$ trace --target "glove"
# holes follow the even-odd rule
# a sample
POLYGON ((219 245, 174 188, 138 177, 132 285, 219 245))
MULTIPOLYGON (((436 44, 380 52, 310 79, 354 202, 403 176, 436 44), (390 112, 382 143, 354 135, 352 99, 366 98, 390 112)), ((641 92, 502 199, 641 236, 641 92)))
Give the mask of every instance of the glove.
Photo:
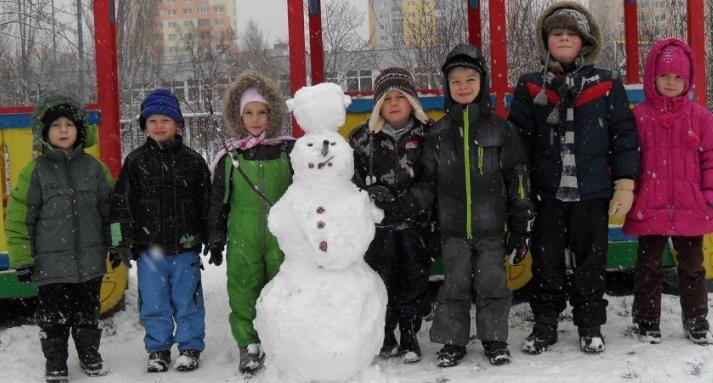
POLYGON ((372 200, 376 202, 391 202, 395 201, 395 196, 391 193, 389 189, 384 186, 375 184, 367 186, 364 190, 366 190, 372 200))
POLYGON ((420 205, 417 200, 407 193, 397 199, 389 202, 374 200, 376 206, 383 210, 385 214, 385 218, 380 224, 385 226, 389 225, 393 225, 407 221, 414 220, 421 211, 420 205))
POLYGON ((619 179, 615 181, 614 193, 609 205, 608 215, 612 217, 620 217, 625 216, 632 207, 634 195, 633 196, 634 185, 634 181, 630 179, 619 179))
POLYGON ((522 233, 514 232, 509 232, 507 236, 505 246, 506 250, 506 254, 508 258, 508 262, 512 265, 518 264, 524 260, 529 250, 530 239, 530 235, 522 233))
POLYGON ((22 266, 16 269, 15 270, 17 277, 19 282, 25 284, 31 283, 32 277, 34 273, 34 266, 32 265, 25 265, 27 266, 22 266))
POLYGON ((132 267, 130 262, 133 257, 133 254, 131 248, 127 246, 119 246, 117 247, 111 247, 109 250, 109 261, 110 259, 112 269, 116 269, 122 263, 128 268, 132 267))
POLYGON ((223 252, 225 245, 221 242, 217 242, 204 246, 203 253, 204 256, 210 253, 209 264, 213 264, 216 266, 221 266, 223 259, 223 252))

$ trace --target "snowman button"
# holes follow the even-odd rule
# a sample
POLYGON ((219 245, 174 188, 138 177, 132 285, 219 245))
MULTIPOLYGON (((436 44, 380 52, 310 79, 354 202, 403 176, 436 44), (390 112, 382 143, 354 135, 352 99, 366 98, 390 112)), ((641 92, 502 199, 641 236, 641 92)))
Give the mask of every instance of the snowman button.
POLYGON ((327 252, 327 242, 325 241, 321 241, 319 245, 319 249, 324 252, 327 252))
POLYGON ((317 224, 317 228, 320 229, 324 228, 325 226, 325 222, 323 221, 318 221, 317 224))
POLYGON ((325 210, 324 208, 320 206, 320 208, 319 206, 316 211, 318 214, 322 214, 326 211, 325 210))

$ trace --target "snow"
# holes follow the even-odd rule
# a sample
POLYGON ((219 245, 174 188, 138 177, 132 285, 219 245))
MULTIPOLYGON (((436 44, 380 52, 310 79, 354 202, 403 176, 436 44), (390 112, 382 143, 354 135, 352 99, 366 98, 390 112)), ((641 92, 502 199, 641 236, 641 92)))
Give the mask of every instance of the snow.
MULTIPOLYGON (((446 369, 435 367, 436 353, 441 346, 428 342, 428 330, 432 322, 426 321, 419 335, 423 351, 423 361, 405 366, 399 359, 377 360, 376 364, 391 383, 500 383, 573 382, 635 382, 653 383, 713 382, 713 346, 698 346, 684 338, 680 320, 681 314, 677 296, 664 295, 662 303, 662 344, 641 343, 631 335, 631 296, 609 297, 608 322, 603 329, 606 339, 606 351, 598 355, 588 355, 579 351, 576 329, 572 324, 570 310, 565 312, 560 323, 559 341, 544 354, 532 356, 519 351, 520 342, 529 333, 532 315, 526 302, 514 306, 510 316, 510 339, 513 363, 502 366, 491 366, 484 356, 478 339, 468 344, 468 353, 460 365, 446 369)), ((138 322, 137 296, 135 268, 131 269, 130 286, 126 295, 126 309, 101 322, 104 329, 101 351, 110 373, 103 377, 88 378, 80 369, 74 351, 70 345, 69 369, 71 382, 99 383, 210 382, 246 382, 238 371, 238 349, 231 335, 227 317, 229 311, 226 288, 225 265, 215 268, 211 265, 204 271, 203 280, 206 308, 206 349, 201 356, 201 366, 197 371, 182 373, 172 369, 162 374, 149 374, 145 372, 147 354, 143 347, 143 329, 138 322)), ((0 382, 43 382, 44 362, 40 351, 38 326, 25 324, 7 328, 7 323, 0 324, 0 382)), ((709 297, 709 307, 713 302, 713 293, 709 297)), ((173 359, 178 355, 174 346, 173 359)))

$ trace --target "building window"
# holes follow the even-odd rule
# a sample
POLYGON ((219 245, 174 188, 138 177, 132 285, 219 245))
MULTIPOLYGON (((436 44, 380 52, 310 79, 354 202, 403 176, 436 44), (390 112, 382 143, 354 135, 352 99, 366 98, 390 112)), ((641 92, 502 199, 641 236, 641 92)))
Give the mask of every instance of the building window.
POLYGON ((215 6, 214 8, 214 12, 217 13, 224 13, 224 7, 222 6, 215 6))
POLYGON ((177 23, 174 21, 169 21, 168 23, 168 27, 172 28, 176 28, 177 27, 177 23))
POLYGON ((185 27, 193 27, 194 23, 193 20, 184 20, 183 24, 184 24, 185 27))
POLYGON ((201 14, 202 13, 207 13, 208 11, 208 7, 206 6, 201 6, 197 8, 197 13, 201 14))
POLYGON ((372 81, 371 70, 360 70, 358 71, 348 71, 346 77, 347 91, 368 91, 372 90, 373 86, 372 81))
POLYGON ((177 40, 177 34, 170 34, 169 33, 168 38, 170 41, 174 41, 177 40))
POLYGON ((176 15, 176 9, 168 9, 167 12, 168 15, 176 15))
POLYGON ((222 25, 224 24, 224 20, 222 19, 215 19, 215 25, 222 25))
POLYGON ((192 8, 184 8, 183 10, 183 14, 192 14, 192 8))
POLYGON ((210 25, 210 19, 199 19, 198 22, 198 26, 205 26, 210 25))

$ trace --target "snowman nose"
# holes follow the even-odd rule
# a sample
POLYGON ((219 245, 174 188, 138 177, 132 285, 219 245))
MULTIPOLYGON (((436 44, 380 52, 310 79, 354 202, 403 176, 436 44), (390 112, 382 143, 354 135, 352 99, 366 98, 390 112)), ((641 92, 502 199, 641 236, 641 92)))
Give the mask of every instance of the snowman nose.
POLYGON ((322 156, 326 156, 328 154, 329 146, 330 143, 329 140, 324 140, 323 142, 323 146, 321 152, 322 156))

